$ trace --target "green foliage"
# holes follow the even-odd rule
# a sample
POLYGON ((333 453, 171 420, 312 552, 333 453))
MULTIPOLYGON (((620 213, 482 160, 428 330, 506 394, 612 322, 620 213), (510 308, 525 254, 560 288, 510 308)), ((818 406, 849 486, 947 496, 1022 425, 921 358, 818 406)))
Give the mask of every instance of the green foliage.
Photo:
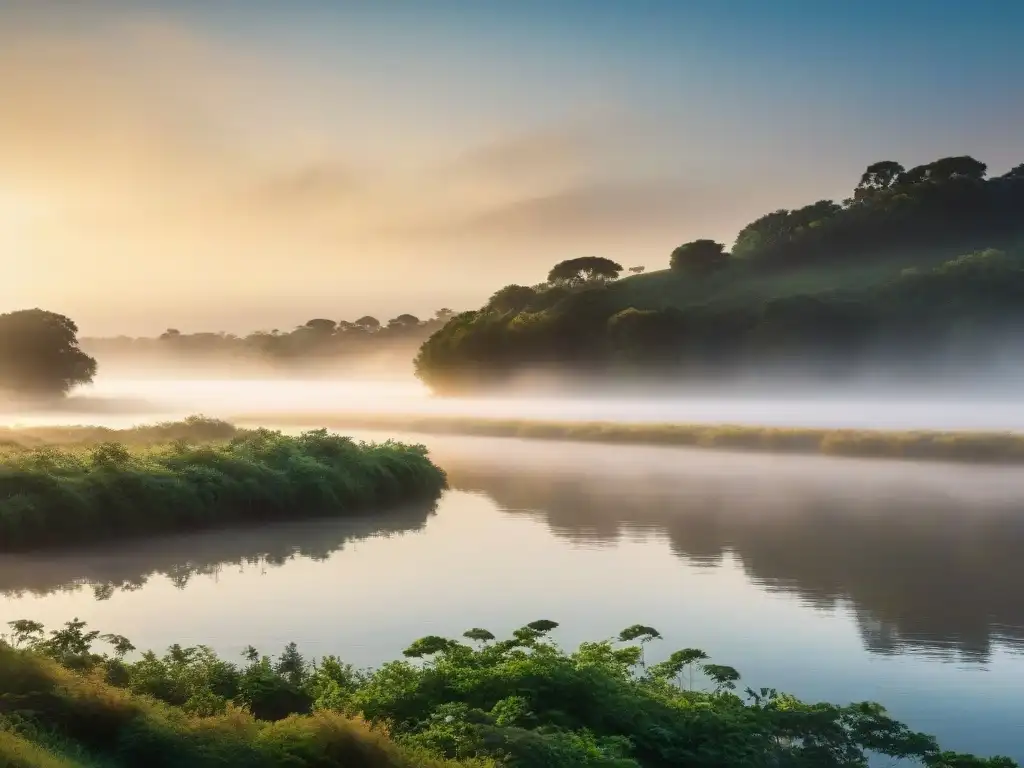
POLYGON ((444 392, 499 385, 519 371, 545 367, 580 376, 661 373, 697 380, 717 380, 743 370, 792 369, 795 361, 804 375, 840 376, 874 363, 910 376, 964 375, 1003 356, 1007 341, 1024 323, 1024 253, 989 249, 953 259, 930 269, 907 271, 866 289, 786 296, 750 304, 716 303, 654 309, 617 308, 619 294, 611 287, 594 287, 570 294, 547 310, 514 314, 470 313, 457 325, 446 328, 424 344, 417 360, 417 372, 433 389, 444 392))
MULTIPOLYGON (((177 706, 132 691, 138 688, 134 665, 128 665, 127 686, 115 687, 105 679, 111 677, 111 665, 125 665, 106 656, 95 655, 90 671, 75 671, 63 668, 40 652, 19 651, 0 645, 0 764, 25 768, 210 768, 222 766, 317 768, 340 766, 355 768, 485 768, 494 765, 488 761, 449 762, 414 747, 402 747, 389 740, 382 729, 372 730, 363 722, 325 709, 309 715, 290 714, 274 721, 256 719, 245 704, 221 703, 220 709, 177 706)), ((184 667, 196 669, 216 663, 233 672, 236 681, 246 675, 232 666, 210 660, 213 654, 189 654, 190 649, 178 649, 168 661, 166 674, 170 679, 155 688, 191 693, 187 701, 216 700, 226 681, 221 675, 194 676, 187 682, 173 676, 184 667)), ((149 682, 160 679, 146 658, 135 664, 144 666, 149 682)))
POLYGON ((78 328, 72 320, 62 315, 38 309, 32 309, 0 314, 0 389, 19 395, 47 397, 66 394, 73 386, 91 382, 97 371, 96 361, 79 349, 78 328))
MULTIPOLYGON (((703 652, 688 648, 647 669, 639 647, 611 641, 583 643, 574 653, 565 652, 544 637, 554 623, 544 620, 516 631, 510 638, 473 648, 454 640, 428 636, 411 645, 430 660, 389 662, 376 670, 359 673, 330 656, 318 664, 305 660, 292 644, 276 661, 255 652, 243 668, 216 658, 208 649, 172 647, 162 658, 148 651, 134 662, 91 650, 99 635, 73 622, 57 632, 90 638, 85 652, 71 659, 48 641, 35 638, 27 651, 0 646, 0 716, 17 723, 22 733, 47 733, 96 756, 130 765, 306 765, 399 766, 457 764, 522 768, 578 766, 613 768, 717 768, 787 766, 794 768, 864 767, 869 752, 940 768, 1011 768, 1017 764, 1005 758, 983 758, 941 751, 934 739, 892 720, 880 705, 864 702, 843 706, 806 703, 771 689, 734 693, 740 674, 731 667, 709 663, 703 652), (680 676, 687 667, 691 672, 688 687, 680 676), (350 718, 365 718, 374 731, 350 718), (704 681, 694 691, 694 672, 704 681), (393 741, 382 738, 384 726, 393 741)), ((650 626, 633 625, 618 636, 643 641, 659 636, 650 626)), ((62 766, 40 760, 25 766, 62 766)))
MULTIPOLYGON (((388 441, 380 444, 362 443, 318 429, 293 437, 265 429, 247 431, 230 429, 230 440, 193 445, 184 440, 140 448, 113 441, 61 449, 51 446, 11 450, 0 458, 0 549, 21 549, 235 523, 352 514, 357 511, 437 497, 446 484, 445 473, 429 461, 425 447, 388 441)), ((183 431, 222 432, 220 425, 199 419, 184 424, 183 431)), ((155 427, 157 433, 177 433, 173 424, 155 427)))
POLYGON ((797 361, 805 375, 844 376, 866 361, 894 366, 911 377, 933 377, 1001 359, 1007 335, 1024 323, 1024 271, 1017 247, 1024 239, 1024 175, 1019 168, 987 181, 985 164, 969 156, 943 158, 908 170, 895 161, 881 161, 866 168, 850 198, 840 202, 821 200, 793 210, 782 209, 767 213, 741 229, 730 252, 712 240, 696 240, 673 251, 670 270, 616 281, 596 280, 575 259, 557 265, 547 277, 554 286, 499 293, 479 311, 467 313, 430 336, 416 358, 416 374, 436 392, 444 394, 499 387, 520 374, 541 371, 588 378, 615 375, 649 378, 652 373, 715 381, 743 370, 791 369, 797 361), (940 263, 969 252, 958 282, 940 263), (1001 265, 980 264, 993 247, 1011 254, 1001 265), (946 358, 952 371, 931 370, 946 358), (903 271, 920 267, 920 276, 903 271))

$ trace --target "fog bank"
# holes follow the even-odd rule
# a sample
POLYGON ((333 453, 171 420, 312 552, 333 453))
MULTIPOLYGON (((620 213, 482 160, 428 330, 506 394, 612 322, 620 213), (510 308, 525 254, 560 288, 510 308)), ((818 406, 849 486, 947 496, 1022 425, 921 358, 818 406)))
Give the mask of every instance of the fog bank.
POLYGON ((866 387, 776 389, 765 395, 752 387, 735 387, 729 390, 663 390, 652 393, 582 390, 547 396, 513 395, 447 398, 432 396, 426 387, 411 377, 326 379, 322 378, 261 379, 171 378, 105 376, 101 374, 93 385, 79 389, 53 409, 29 411, 6 411, 0 418, 6 424, 65 424, 84 423, 121 427, 201 413, 215 418, 266 417, 268 423, 285 426, 289 415, 343 415, 347 413, 575 421, 664 422, 704 424, 724 423, 769 426, 879 429, 994 430, 1024 430, 1024 399, 1004 392, 997 398, 991 390, 960 388, 921 390, 866 387))

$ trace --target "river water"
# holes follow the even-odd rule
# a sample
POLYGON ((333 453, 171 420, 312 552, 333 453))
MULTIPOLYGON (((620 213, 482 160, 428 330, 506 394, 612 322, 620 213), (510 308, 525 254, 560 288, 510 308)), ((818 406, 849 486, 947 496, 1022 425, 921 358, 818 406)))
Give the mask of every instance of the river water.
POLYGON ((655 626, 666 638, 647 650, 654 661, 681 647, 701 647, 717 662, 736 666, 750 687, 770 686, 821 701, 878 700, 913 727, 937 734, 948 748, 1024 757, 1024 475, 1013 469, 476 438, 419 436, 449 473, 452 487, 434 508, 410 508, 356 520, 325 520, 174 536, 55 554, 0 556, 0 622, 29 617, 52 626, 77 616, 101 631, 125 634, 141 648, 203 643, 234 659, 250 644, 273 654, 293 639, 307 655, 335 653, 362 667, 396 657, 414 638, 428 634, 456 635, 475 625, 502 634, 539 617, 560 621, 556 636, 564 645, 608 637, 634 622, 655 626))

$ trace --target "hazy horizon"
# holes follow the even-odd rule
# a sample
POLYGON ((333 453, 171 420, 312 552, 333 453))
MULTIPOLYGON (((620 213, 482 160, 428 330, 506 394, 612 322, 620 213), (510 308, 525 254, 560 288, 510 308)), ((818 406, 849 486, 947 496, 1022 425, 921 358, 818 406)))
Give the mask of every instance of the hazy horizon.
POLYGON ((163 2, 67 4, 0 2, 0 91, 15 108, 0 112, 0 246, 12 263, 0 288, 0 312, 39 306, 74 318, 83 336, 154 335, 167 328, 236 332, 293 326, 312 317, 426 315, 443 306, 472 309, 505 283, 538 283, 555 260, 601 254, 628 266, 665 267, 672 247, 699 236, 731 241, 741 226, 768 210, 847 195, 866 165, 884 158, 912 165, 946 155, 973 154, 997 174, 1024 160, 1024 140, 1014 128, 1024 119, 1023 53, 1014 39, 1024 8, 1012 3, 863 3, 829 8, 797 0, 773 4, 646 1, 634 4, 546 3, 313 3, 163 2))

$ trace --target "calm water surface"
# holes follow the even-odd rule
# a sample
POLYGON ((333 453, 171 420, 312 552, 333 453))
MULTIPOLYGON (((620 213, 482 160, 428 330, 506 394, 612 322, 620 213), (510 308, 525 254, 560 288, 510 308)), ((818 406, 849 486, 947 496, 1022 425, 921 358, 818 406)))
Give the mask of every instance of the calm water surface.
POLYGON ((950 748, 1024 757, 1024 476, 1020 470, 542 442, 448 437, 426 439, 453 486, 434 509, 404 509, 371 519, 313 522, 169 537, 59 554, 0 557, 0 622, 29 617, 53 626, 77 615, 99 630, 124 634, 143 648, 204 643, 233 658, 249 643, 273 653, 294 639, 309 654, 337 653, 361 667, 396 657, 412 639, 427 634, 457 634, 474 625, 505 633, 538 617, 558 620, 563 644, 607 637, 636 622, 654 625, 666 638, 649 656, 688 646, 702 647, 717 661, 738 667, 751 687, 772 686, 812 699, 879 701, 912 726, 939 735, 950 748))

